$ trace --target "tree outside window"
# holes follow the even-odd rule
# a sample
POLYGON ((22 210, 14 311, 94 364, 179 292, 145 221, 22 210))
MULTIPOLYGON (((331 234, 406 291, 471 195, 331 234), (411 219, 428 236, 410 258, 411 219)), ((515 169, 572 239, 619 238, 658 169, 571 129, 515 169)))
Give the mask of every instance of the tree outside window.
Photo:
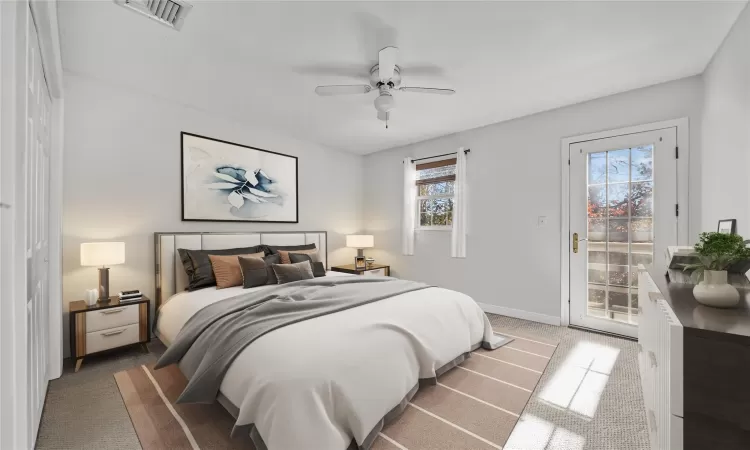
POLYGON ((454 199, 455 169, 456 158, 417 165, 417 212, 417 225, 419 229, 451 229, 454 199))

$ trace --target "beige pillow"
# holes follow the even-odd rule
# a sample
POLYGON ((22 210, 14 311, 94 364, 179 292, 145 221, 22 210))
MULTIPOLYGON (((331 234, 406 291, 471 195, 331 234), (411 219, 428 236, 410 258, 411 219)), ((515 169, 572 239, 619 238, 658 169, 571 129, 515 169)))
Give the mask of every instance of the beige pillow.
POLYGON ((235 255, 208 255, 210 260, 216 281, 217 289, 221 289, 236 286, 241 286, 243 283, 242 274, 239 257, 252 258, 257 258, 262 259, 265 255, 264 251, 255 254, 235 255))
POLYGON ((291 260, 289 256, 290 253, 297 254, 306 254, 310 256, 312 262, 319 262, 318 249, 310 249, 308 250, 279 250, 278 252, 281 257, 281 264, 292 264, 291 260))

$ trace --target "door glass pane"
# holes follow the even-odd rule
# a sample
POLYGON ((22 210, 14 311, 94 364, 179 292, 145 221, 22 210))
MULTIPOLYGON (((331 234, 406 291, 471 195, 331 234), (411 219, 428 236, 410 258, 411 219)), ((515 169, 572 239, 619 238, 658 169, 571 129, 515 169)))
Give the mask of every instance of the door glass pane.
POLYGON ((587 160, 588 224, 588 292, 587 315, 635 324, 637 324, 637 268, 639 264, 650 265, 653 260, 653 144, 632 148, 590 153, 587 160))

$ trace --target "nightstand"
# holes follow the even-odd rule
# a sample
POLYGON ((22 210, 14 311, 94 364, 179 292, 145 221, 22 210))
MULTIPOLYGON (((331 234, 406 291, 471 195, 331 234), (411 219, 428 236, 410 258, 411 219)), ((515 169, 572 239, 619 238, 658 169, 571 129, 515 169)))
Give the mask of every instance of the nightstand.
POLYGON ((372 264, 363 269, 359 269, 355 268, 354 264, 349 264, 351 265, 333 266, 331 267, 331 271, 353 274, 357 275, 384 276, 390 276, 390 266, 386 265, 372 264))
POLYGON ((88 306, 85 301, 76 301, 69 304, 70 340, 71 355, 76 361, 75 372, 80 369, 84 357, 94 354, 137 344, 141 344, 146 351, 148 351, 145 344, 150 341, 150 300, 144 296, 139 300, 121 303, 118 296, 112 296, 107 304, 98 303, 92 306, 88 306))

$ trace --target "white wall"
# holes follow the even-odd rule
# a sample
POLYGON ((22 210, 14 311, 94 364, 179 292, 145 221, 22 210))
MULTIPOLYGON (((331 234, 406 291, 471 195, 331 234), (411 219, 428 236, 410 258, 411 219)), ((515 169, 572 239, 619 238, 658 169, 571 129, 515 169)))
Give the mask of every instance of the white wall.
MULTIPOLYGON (((479 302, 523 312, 526 318, 552 322, 560 317, 560 236, 561 138, 688 116, 691 122, 691 189, 700 190, 700 173, 698 169, 700 118, 702 95, 702 78, 691 77, 526 117, 365 156, 365 229, 375 235, 375 249, 368 252, 380 263, 391 264, 395 276, 423 281, 465 292, 479 302), (468 258, 450 259, 450 232, 424 231, 417 234, 414 256, 402 256, 400 232, 402 185, 402 159, 407 156, 415 158, 451 152, 462 146, 471 148, 467 167, 471 193, 469 220, 468 258), (548 216, 548 226, 537 229, 537 216, 548 216)), ((691 231, 700 223, 699 196, 693 195, 690 211, 691 231)))
POLYGON ((719 219, 737 218, 738 233, 750 239, 750 134, 750 7, 746 7, 704 73, 705 94, 702 127, 702 146, 705 150, 702 165, 703 188, 702 193, 703 212, 702 217, 702 230, 715 231, 719 219))
MULTIPOLYGON (((253 129, 252 125, 233 123, 178 104, 65 72, 66 97, 63 232, 63 277, 64 311, 69 302, 82 299, 84 290, 97 287, 96 268, 80 266, 79 246, 82 242, 100 240, 120 240, 126 243, 126 264, 112 267, 110 271, 110 291, 115 292, 128 288, 138 288, 153 299, 154 289, 154 262, 153 233, 179 231, 328 230, 329 264, 348 263, 355 255, 355 250, 346 248, 344 235, 361 231, 362 157, 329 149, 263 130, 253 129), (216 223, 181 222, 181 189, 180 134, 181 130, 266 149, 299 157, 299 224, 216 223)), ((69 355, 67 321, 64 320, 65 352, 69 355)))

